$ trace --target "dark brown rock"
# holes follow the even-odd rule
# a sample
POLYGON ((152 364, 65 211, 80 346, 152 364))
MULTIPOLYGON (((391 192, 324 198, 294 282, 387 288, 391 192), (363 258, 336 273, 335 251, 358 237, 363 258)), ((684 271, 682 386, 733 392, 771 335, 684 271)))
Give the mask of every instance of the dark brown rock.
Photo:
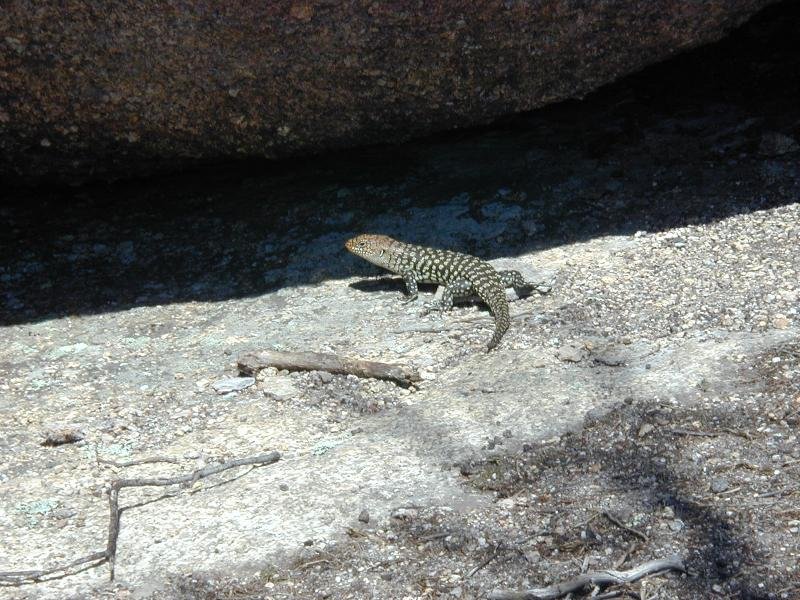
POLYGON ((556 100, 581 96, 607 82, 687 48, 717 39, 771 0, 710 0, 706 2, 565 0, 483 2, 324 0, 250 3, 107 0, 103 2, 9 0, 0 15, 0 175, 32 181, 47 179, 68 181, 125 176, 238 157, 281 157, 369 143, 399 140, 435 131, 489 122, 500 115, 535 108, 556 100))

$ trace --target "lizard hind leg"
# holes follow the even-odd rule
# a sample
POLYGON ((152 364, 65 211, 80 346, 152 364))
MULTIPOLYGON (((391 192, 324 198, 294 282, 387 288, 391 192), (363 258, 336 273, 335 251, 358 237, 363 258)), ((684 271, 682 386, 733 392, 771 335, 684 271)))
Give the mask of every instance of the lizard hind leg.
POLYGON ((529 293, 536 285, 536 284, 526 281, 520 272, 515 270, 504 270, 498 272, 502 283, 505 288, 513 287, 516 292, 529 293))
POLYGON ((458 280, 448 284, 442 288, 442 295, 440 299, 429 302, 424 305, 424 315, 433 310, 445 311, 452 309, 455 297, 468 297, 474 293, 472 283, 466 280, 458 280))
POLYGON ((531 284, 526 282, 520 272, 515 270, 503 270, 498 272, 498 274, 504 287, 514 287, 514 288, 527 286, 531 284))

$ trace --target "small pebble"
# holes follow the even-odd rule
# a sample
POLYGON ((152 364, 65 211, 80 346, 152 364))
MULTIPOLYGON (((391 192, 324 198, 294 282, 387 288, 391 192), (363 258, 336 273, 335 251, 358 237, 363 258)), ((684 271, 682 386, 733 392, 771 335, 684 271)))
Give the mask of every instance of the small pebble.
POLYGON ((289 379, 275 378, 264 382, 265 384, 264 395, 279 401, 286 401, 298 395, 298 389, 289 379))
POLYGON ((47 428, 44 432, 44 437, 40 444, 44 446, 57 446, 65 444, 78 442, 85 438, 85 433, 78 425, 68 424, 62 425, 54 425, 47 428))
POLYGON ((213 389, 219 394, 224 394, 237 391, 240 391, 254 385, 256 381, 254 377, 237 377, 233 378, 228 378, 217 380, 211 384, 213 389))
POLYGON ((653 425, 652 425, 648 423, 644 423, 640 428, 638 432, 638 437, 643 437, 652 432, 654 428, 653 425))
POLYGON ((724 478, 716 478, 711 481, 710 490, 715 493, 720 493, 725 491, 729 489, 730 485, 729 481, 724 478))
POLYGON ((391 517, 398 520, 409 521, 413 520, 418 514, 418 509, 403 507, 396 509, 392 512, 391 517))
POLYGON ((581 347, 573 344, 568 344, 559 348, 556 355, 561 361, 568 362, 579 362, 585 358, 586 354, 585 350, 581 347))

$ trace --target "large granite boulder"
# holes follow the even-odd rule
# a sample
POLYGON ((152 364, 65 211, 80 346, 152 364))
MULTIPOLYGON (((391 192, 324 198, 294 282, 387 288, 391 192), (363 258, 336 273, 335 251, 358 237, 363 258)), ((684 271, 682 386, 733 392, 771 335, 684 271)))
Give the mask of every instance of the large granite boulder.
POLYGON ((23 181, 78 181, 134 175, 240 157, 283 157, 376 142, 397 141, 431 132, 489 122, 499 116, 582 95, 607 82, 690 47, 718 39, 771 0, 707 0, 703 2, 677 2, 673 0, 557 0, 431 1, 305 0, 270 2, 155 1, 7 0, 0 12, 0 176, 23 181))

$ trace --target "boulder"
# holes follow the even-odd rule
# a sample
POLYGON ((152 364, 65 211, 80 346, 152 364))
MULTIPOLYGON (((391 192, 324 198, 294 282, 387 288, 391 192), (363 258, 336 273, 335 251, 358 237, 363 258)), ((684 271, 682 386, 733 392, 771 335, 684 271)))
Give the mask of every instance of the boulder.
POLYGON ((133 176, 238 158, 279 158, 379 142, 400 141, 438 131, 488 123, 497 117, 584 95, 602 85, 690 47, 718 39, 771 0, 708 0, 704 2, 577 0, 462 0, 413 2, 406 0, 300 0, 279 2, 143 1, 8 0, 0 13, 0 178, 26 182, 75 182, 133 176))

